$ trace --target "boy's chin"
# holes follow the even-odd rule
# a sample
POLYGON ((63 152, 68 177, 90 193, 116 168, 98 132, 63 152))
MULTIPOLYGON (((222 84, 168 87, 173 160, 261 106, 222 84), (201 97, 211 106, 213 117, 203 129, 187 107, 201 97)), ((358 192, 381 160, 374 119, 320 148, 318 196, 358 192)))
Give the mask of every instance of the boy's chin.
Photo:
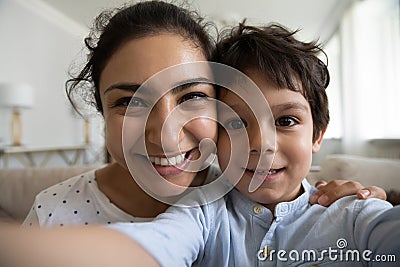
POLYGON ((279 199, 278 193, 273 189, 264 187, 260 187, 255 190, 256 191, 250 192, 249 189, 249 185, 247 184, 242 188, 238 188, 239 191, 243 194, 247 196, 252 200, 261 204, 267 204, 273 202, 277 199, 279 199))

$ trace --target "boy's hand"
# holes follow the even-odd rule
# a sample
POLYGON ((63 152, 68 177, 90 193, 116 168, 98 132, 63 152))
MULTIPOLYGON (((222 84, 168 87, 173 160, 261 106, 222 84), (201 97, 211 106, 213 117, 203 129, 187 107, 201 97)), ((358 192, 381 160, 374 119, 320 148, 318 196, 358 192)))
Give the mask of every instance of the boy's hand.
POLYGON ((352 195, 356 195, 360 199, 376 198, 386 200, 386 193, 382 188, 375 186, 364 187, 363 185, 358 182, 354 181, 344 180, 334 180, 327 183, 326 181, 320 180, 315 185, 319 190, 312 195, 309 200, 311 204, 319 204, 323 206, 328 206, 337 200, 343 197, 352 195))

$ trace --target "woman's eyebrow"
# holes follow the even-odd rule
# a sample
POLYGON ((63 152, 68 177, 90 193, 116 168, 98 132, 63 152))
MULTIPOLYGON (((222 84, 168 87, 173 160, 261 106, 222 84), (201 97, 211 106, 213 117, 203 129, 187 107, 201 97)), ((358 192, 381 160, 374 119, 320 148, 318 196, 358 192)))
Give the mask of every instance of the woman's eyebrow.
POLYGON ((135 93, 141 85, 139 84, 120 83, 118 83, 118 84, 114 84, 108 87, 104 92, 104 94, 109 93, 107 92, 111 91, 115 89, 118 89, 135 93))
MULTIPOLYGON (((212 83, 209 79, 200 77, 201 78, 197 78, 185 80, 178 83, 179 85, 173 87, 172 89, 172 93, 175 94, 181 93, 180 92, 198 84, 212 84, 212 83)), ((110 86, 104 91, 104 95, 105 94, 115 89, 118 89, 128 91, 134 93, 143 85, 139 84, 121 83, 117 83, 110 86)))
POLYGON ((172 88, 172 92, 173 94, 177 94, 193 86, 200 84, 209 84, 213 85, 213 83, 210 79, 202 77, 197 78, 191 79, 190 79, 179 82, 179 85, 176 86, 172 88))

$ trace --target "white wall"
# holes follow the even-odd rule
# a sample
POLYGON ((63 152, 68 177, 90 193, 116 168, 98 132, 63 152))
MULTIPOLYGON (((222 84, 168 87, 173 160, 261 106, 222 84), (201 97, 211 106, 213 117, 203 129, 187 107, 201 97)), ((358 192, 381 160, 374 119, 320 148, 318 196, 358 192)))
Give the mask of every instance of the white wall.
MULTIPOLYGON (((23 143, 29 146, 46 146, 75 145, 83 143, 83 120, 74 115, 65 94, 64 84, 68 77, 67 72, 73 60, 82 59, 83 38, 89 30, 75 23, 40 0, 0 0, 0 82, 26 82, 34 87, 35 104, 33 108, 22 112, 23 134, 23 143)), ((0 138, 5 145, 10 143, 10 132, 9 125, 11 113, 8 109, 0 108, 0 138)), ((102 142, 98 134, 96 142, 102 142)), ((96 132, 100 126, 96 125, 96 132)))

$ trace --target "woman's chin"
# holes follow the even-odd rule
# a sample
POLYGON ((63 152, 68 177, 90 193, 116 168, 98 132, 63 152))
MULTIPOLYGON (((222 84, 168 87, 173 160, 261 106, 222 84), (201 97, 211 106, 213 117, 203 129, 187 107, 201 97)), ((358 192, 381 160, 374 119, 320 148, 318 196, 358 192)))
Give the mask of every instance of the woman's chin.
POLYGON ((189 187, 182 183, 178 184, 170 182, 169 181, 168 186, 165 186, 165 184, 153 185, 151 190, 153 194, 154 194, 160 197, 171 197, 178 196, 185 192, 187 189, 189 187))

